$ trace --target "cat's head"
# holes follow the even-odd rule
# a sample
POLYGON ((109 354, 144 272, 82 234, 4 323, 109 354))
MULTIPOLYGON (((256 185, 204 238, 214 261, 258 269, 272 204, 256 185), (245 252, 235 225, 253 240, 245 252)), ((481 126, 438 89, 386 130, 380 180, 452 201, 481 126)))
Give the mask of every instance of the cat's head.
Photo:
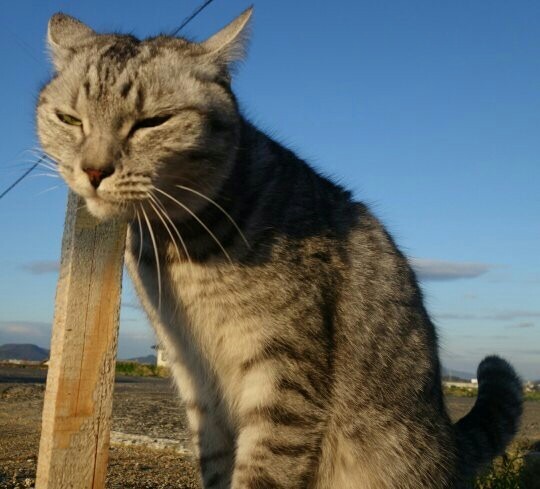
POLYGON ((46 153, 55 161, 62 176, 73 191, 83 197, 90 212, 100 219, 133 215, 134 209, 142 203, 148 204, 157 197, 161 201, 168 199, 161 192, 172 193, 176 185, 183 185, 209 196, 217 191, 230 172, 239 130, 239 116, 235 99, 230 88, 230 67, 244 56, 247 28, 252 12, 250 8, 222 30, 204 42, 197 43, 174 37, 160 36, 140 41, 131 35, 99 34, 76 19, 63 14, 55 14, 48 23, 48 40, 56 74, 40 93, 37 109, 37 125, 39 138, 46 153))

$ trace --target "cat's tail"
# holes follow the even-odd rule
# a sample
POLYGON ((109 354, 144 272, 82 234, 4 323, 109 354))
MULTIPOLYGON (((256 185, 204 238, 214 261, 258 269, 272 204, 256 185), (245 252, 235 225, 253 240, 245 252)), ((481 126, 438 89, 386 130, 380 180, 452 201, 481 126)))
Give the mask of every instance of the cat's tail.
POLYGON ((488 463, 496 456, 502 454, 517 431, 522 412, 523 397, 521 380, 509 363, 497 356, 488 356, 480 363, 477 374, 479 386, 477 399, 471 411, 455 424, 461 470, 465 477, 472 477, 480 467, 488 463))

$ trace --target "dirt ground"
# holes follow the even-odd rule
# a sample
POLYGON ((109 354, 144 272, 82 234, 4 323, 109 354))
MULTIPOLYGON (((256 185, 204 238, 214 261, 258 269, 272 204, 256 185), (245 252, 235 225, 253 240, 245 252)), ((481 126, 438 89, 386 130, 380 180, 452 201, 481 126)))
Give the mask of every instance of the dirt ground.
MULTIPOLYGON (((143 435, 146 441, 173 439, 179 442, 177 448, 159 449, 121 444, 115 444, 111 447, 107 483, 107 489, 184 489, 199 488, 197 466, 189 455, 178 453, 180 447, 189 447, 182 407, 177 399, 168 379, 125 377, 118 377, 115 387, 112 432, 130 435, 143 435)), ((41 415, 46 371, 34 368, 0 367, 0 489, 30 488, 34 486, 41 422, 41 415)))
MULTIPOLYGON (((117 441, 111 448, 107 482, 107 489, 184 489, 199 488, 197 466, 189 454, 189 444, 183 411, 169 380, 152 378, 118 377, 115 388, 113 415, 113 440, 117 441), (145 445, 132 444, 141 442, 145 445)), ((0 367, 0 489, 30 488, 34 486, 45 378, 46 371, 35 368, 0 367)), ((540 402, 527 402, 520 435, 531 440, 540 440, 540 402)), ((457 419, 465 414, 471 407, 474 399, 452 397, 448 399, 448 405, 453 418, 457 419)))

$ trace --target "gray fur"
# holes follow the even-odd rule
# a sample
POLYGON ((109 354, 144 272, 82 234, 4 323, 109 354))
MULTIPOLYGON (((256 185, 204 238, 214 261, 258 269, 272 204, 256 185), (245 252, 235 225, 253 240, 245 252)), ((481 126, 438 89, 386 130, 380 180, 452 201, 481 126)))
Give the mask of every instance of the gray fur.
POLYGON ((164 36, 141 41, 131 36, 98 34, 74 19, 58 13, 49 22, 49 43, 57 73, 41 93, 37 110, 38 131, 43 146, 72 190, 84 197, 89 211, 100 219, 123 218, 131 220, 126 262, 139 297, 171 361, 172 372, 186 406, 205 488, 262 489, 465 488, 478 468, 503 451, 516 430, 521 411, 521 385, 510 364, 491 356, 479 366, 480 394, 473 411, 453 427, 444 408, 435 330, 426 312, 414 273, 383 227, 363 204, 353 201, 349 192, 318 174, 296 156, 244 120, 230 88, 230 67, 243 55, 250 10, 201 45, 164 36), (67 125, 63 113, 80 120, 82 125, 67 125))

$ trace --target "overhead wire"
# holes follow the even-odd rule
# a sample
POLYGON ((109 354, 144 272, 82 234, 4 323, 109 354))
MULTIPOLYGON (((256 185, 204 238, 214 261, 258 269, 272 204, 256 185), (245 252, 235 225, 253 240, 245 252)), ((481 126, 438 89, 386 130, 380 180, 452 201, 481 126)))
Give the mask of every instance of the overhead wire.
POLYGON ((174 36, 176 35, 188 24, 200 13, 209 5, 214 1, 212 0, 207 0, 201 4, 194 12, 184 19, 180 26, 170 35, 174 36))
POLYGON ((26 177, 40 164, 43 159, 43 157, 42 157, 28 169, 18 178, 0 194, 0 199, 1 199, 9 192, 26 177))

